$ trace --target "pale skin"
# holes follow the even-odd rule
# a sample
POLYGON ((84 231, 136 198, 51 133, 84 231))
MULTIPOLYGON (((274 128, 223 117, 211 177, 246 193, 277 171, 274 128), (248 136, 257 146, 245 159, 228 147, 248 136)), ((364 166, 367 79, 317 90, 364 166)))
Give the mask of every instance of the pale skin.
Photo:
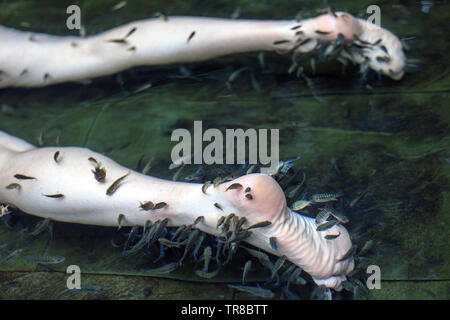
POLYGON ((335 57, 358 64, 367 63, 369 68, 397 80, 403 77, 406 62, 401 43, 397 37, 387 30, 343 12, 329 13, 315 18, 298 21, 242 20, 199 17, 177 17, 159 18, 137 21, 94 35, 84 38, 72 36, 56 36, 16 30, 0 26, 0 42, 2 46, 0 53, 0 87, 38 87, 72 81, 84 81, 94 78, 113 74, 132 67, 197 62, 235 53, 267 51, 307 53, 319 49, 318 44, 335 44, 344 40, 345 49, 335 57))
POLYGON ((264 174, 250 174, 216 186, 211 185, 203 192, 201 184, 168 181, 144 175, 122 166, 100 154, 85 148, 73 147, 53 147, 37 148, 22 140, 0 131, 0 202, 18 208, 23 212, 57 221, 104 226, 118 226, 120 213, 124 216, 121 222, 122 226, 144 226, 147 220, 154 221, 168 218, 168 226, 190 225, 200 216, 205 217, 194 227, 218 237, 221 232, 215 228, 220 217, 233 213, 240 217, 246 217, 247 221, 244 227, 263 221, 269 221, 273 224, 266 227, 252 230, 252 235, 245 241, 277 256, 285 255, 287 259, 309 273, 317 284, 338 290, 342 290, 342 283, 354 267, 353 257, 338 262, 351 248, 351 241, 347 230, 341 224, 324 231, 317 231, 314 219, 293 212, 286 205, 286 199, 282 190, 274 179, 264 174), (94 158, 106 171, 106 176, 103 182, 96 180, 91 170, 95 167, 89 157, 94 158), (167 203, 163 208, 147 211, 141 209, 140 205, 147 201, 167 203), (127 175, 114 192, 108 195, 107 190, 116 180, 127 175), (276 237, 278 246, 277 250, 271 249, 269 237, 276 237), (332 240, 325 239, 325 235, 335 235, 340 233, 340 236, 332 240), (231 185, 237 183, 242 184, 242 188, 228 189, 231 185), (5 188, 12 183, 20 184, 20 188, 5 188), (34 179, 17 179, 17 173, 34 179), (57 161, 54 154, 59 151, 57 161), (247 197, 248 193, 252 195, 252 200, 247 197), (48 195, 58 195, 58 197, 48 197, 48 195), (246 192, 248 186, 250 191, 246 192))

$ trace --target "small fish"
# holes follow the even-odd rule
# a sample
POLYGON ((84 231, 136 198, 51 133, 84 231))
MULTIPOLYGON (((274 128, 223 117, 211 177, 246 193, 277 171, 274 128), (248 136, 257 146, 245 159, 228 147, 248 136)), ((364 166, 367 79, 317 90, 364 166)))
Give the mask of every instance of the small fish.
POLYGON ((298 67, 298 64, 294 62, 289 68, 288 70, 288 74, 292 74, 298 67))
POLYGON ((295 165, 294 162, 302 158, 300 157, 302 156, 297 156, 297 157, 285 161, 281 161, 281 167, 279 171, 281 172, 279 173, 286 175, 291 168, 295 165))
POLYGON ((315 33, 322 35, 326 35, 331 33, 329 32, 319 30, 315 30, 315 33))
POLYGON ((196 31, 192 31, 187 40, 188 44, 190 42, 195 35, 196 33, 196 31))
POLYGON ((126 39, 109 39, 111 40, 107 40, 107 42, 114 43, 124 44, 128 42, 127 41, 126 39))
POLYGON ((265 69, 264 54, 264 52, 260 52, 258 55, 258 59, 261 69, 265 69))
POLYGON ((196 225, 202 221, 204 221, 204 216, 198 216, 194 221, 192 225, 191 226, 191 227, 196 225))
POLYGON ((225 191, 236 189, 239 189, 243 187, 240 183, 234 183, 230 185, 225 191))
POLYGON ((119 178, 107 189, 106 194, 107 195, 111 195, 119 188, 120 184, 130 173, 129 171, 128 173, 119 178))
POLYGON ((327 13, 331 15, 336 18, 338 17, 331 7, 332 6, 328 6, 327 9, 327 13))
POLYGON ((316 73, 316 66, 315 59, 312 57, 310 60, 310 64, 313 75, 314 74, 316 73))
POLYGON ((228 231, 228 230, 230 226, 230 221, 232 220, 235 215, 234 213, 230 213, 226 218, 223 224, 223 228, 222 228, 224 232, 228 231))
POLYGON ((95 168, 96 169, 90 171, 94 174, 94 178, 99 182, 104 182, 106 177, 106 172, 105 168, 101 168, 99 163, 95 168))
POLYGON ((231 261, 232 258, 236 252, 238 247, 238 244, 236 242, 232 242, 230 245, 230 249, 226 260, 225 260, 224 264, 226 264, 230 261, 231 261))
POLYGON ((185 166, 185 164, 183 163, 176 172, 173 176, 172 179, 172 181, 177 181, 179 176, 180 176, 181 173, 185 166))
POLYGON ((335 209, 331 207, 326 207, 325 210, 329 211, 331 215, 339 221, 339 222, 344 224, 349 222, 349 220, 346 216, 339 212, 335 209))
POLYGON ((99 164, 99 162, 95 159, 96 158, 90 157, 89 156, 88 161, 95 163, 95 164, 99 164))
POLYGON ((382 41, 382 38, 379 38, 379 39, 371 45, 375 46, 379 45, 382 41))
POLYGON ((328 240, 332 240, 337 238, 339 237, 341 233, 339 232, 338 234, 334 234, 326 235, 324 238, 328 240))
POLYGON ((292 264, 287 268, 285 270, 280 276, 282 279, 289 279, 289 278, 293 271, 296 267, 296 265, 294 264, 292 264))
POLYGON ((185 229, 187 229, 187 226, 186 225, 182 225, 178 227, 172 237, 172 240, 174 240, 181 234, 182 234, 185 229))
MULTIPOLYGON (((132 227, 130 232, 129 232, 127 240, 125 241, 124 248, 124 253, 128 247, 128 244, 132 242, 135 238, 137 234, 139 228, 140 227, 135 225, 135 226, 132 227)), ((154 225, 153 225, 152 228, 156 226, 154 225)))
POLYGON ((312 201, 316 203, 320 203, 332 201, 337 201, 337 198, 343 196, 343 193, 341 192, 337 193, 332 193, 316 194, 312 195, 311 200, 312 201))
POLYGON ((242 226, 243 226, 243 224, 247 221, 246 217, 241 217, 238 222, 235 229, 238 231, 240 231, 242 226))
POLYGON ((202 244, 205 239, 205 233, 202 232, 198 240, 197 241, 195 246, 192 252, 193 258, 194 256, 195 261, 197 261, 197 256, 198 252, 200 249, 202 244))
POLYGON ((184 180, 189 181, 199 181, 203 180, 204 176, 202 172, 204 170, 203 167, 199 167, 195 173, 188 175, 184 177, 184 180))
POLYGON ((207 273, 208 269, 208 268, 212 254, 212 250, 211 246, 207 246, 204 250, 203 254, 204 258, 204 264, 202 272, 207 273))
POLYGON ((389 63, 391 59, 389 58, 391 57, 385 56, 377 56, 376 59, 378 62, 387 63, 389 63))
POLYGON ((162 266, 158 268, 150 269, 145 270, 148 272, 160 274, 166 274, 171 272, 178 268, 181 265, 177 262, 173 262, 162 266))
POLYGON ((15 189, 19 189, 21 188, 20 184, 16 183, 12 183, 8 185, 5 188, 9 190, 15 189))
POLYGON ((156 233, 156 228, 157 230, 161 223, 158 220, 158 223, 156 223, 149 229, 142 233, 141 238, 138 242, 129 249, 127 249, 128 247, 128 243, 131 242, 130 240, 124 248, 123 253, 122 251, 123 256, 127 256, 136 252, 141 249, 147 244, 149 244, 149 243, 152 238, 156 233))
POLYGON ((345 260, 353 256, 353 255, 356 250, 357 245, 356 247, 356 245, 352 245, 352 247, 336 262, 340 262, 345 260))
POLYGON ((200 231, 197 229, 190 233, 190 235, 187 240, 185 248, 183 255, 180 260, 180 264, 182 262, 187 255, 190 250, 194 244, 194 243, 198 236, 200 231))
POLYGON ((252 264, 252 262, 253 261, 249 260, 245 263, 242 276, 242 284, 245 284, 245 280, 248 273, 251 268, 252 264))
POLYGON ((275 295, 271 290, 258 287, 235 285, 229 284, 228 287, 247 293, 251 295, 269 299, 273 298, 275 295))
POLYGON ((240 7, 237 7, 234 11, 230 17, 231 19, 235 19, 239 18, 241 11, 240 7))
POLYGON ((385 53, 389 55, 389 53, 387 49, 384 45, 381 45, 380 47, 385 53))
POLYGON ((255 228, 260 228, 268 226, 272 224, 272 222, 268 221, 263 221, 252 225, 245 230, 249 230, 255 228))
POLYGON ((279 40, 281 41, 277 41, 273 42, 273 45, 278 45, 287 43, 291 43, 290 42, 289 40, 279 40))
POLYGON ((257 258, 262 265, 270 270, 274 269, 273 268, 273 264, 270 260, 268 256, 268 255, 261 251, 256 250, 245 247, 246 251, 254 257, 257 258))
POLYGON ((224 222, 226 217, 225 216, 221 216, 218 220, 216 227, 216 231, 224 222))
POLYGON ((15 257, 19 255, 23 250, 22 248, 18 248, 9 253, 6 257, 2 258, 0 258, 0 262, 5 263, 15 257))
POLYGON ((62 198, 65 196, 62 194, 42 194, 45 196, 51 198, 62 198))
MULTIPOLYGON (((303 185, 306 180, 306 176, 305 172, 301 172, 303 173, 303 177, 301 182, 294 188, 290 191, 289 190, 288 195, 287 193, 288 198, 294 198, 297 193, 303 185)), ((303 205, 305 203, 298 203, 299 206, 303 205)), ((295 206, 295 202, 293 206, 293 207, 295 206)), ((302 210, 304 208, 303 206, 302 210)), ((292 210, 296 211, 294 209, 292 210)), ((302 209, 297 209, 300 210, 302 209)))
POLYGON ((155 206, 152 201, 147 201, 143 203, 140 202, 140 204, 139 208, 144 211, 148 211, 154 209, 154 205, 155 206))
POLYGON ((10 213, 12 212, 8 210, 9 206, 10 205, 0 205, 0 217, 2 217, 10 213))
POLYGON ((307 284, 307 281, 303 278, 298 276, 294 278, 293 281, 296 285, 303 285, 307 284))
POLYGON ((168 203, 162 202, 155 204, 155 207, 154 205, 153 210, 155 210, 163 208, 168 205, 166 204, 168 203))
POLYGON ((251 231, 245 230, 243 231, 238 233, 235 238, 234 241, 237 242, 247 239, 252 233, 251 231))
POLYGON ((329 210, 324 210, 326 209, 321 208, 315 219, 315 222, 316 224, 320 224, 324 222, 329 218, 330 214, 331 214, 329 210))
POLYGON ((207 181, 203 184, 202 189, 202 191, 205 195, 206 193, 207 188, 211 185, 211 181, 207 181))
POLYGON ((341 33, 339 33, 335 42, 335 46, 338 47, 343 44, 345 40, 345 36, 341 33))
POLYGON ((27 257, 26 261, 29 263, 36 264, 57 264, 62 262, 65 261, 65 257, 63 256, 29 256, 31 257, 27 257))
POLYGON ((246 174, 249 174, 254 172, 254 170, 258 167, 256 166, 258 165, 254 164, 249 167, 249 168, 246 172, 246 174))
POLYGON ((115 5, 110 9, 113 11, 115 11, 120 9, 126 6, 127 2, 128 1, 121 1, 115 5))
POLYGON ((137 29, 137 27, 133 27, 127 34, 124 38, 127 38, 131 36, 137 29))
POLYGON ((144 224, 143 229, 143 233, 145 233, 145 231, 153 225, 152 221, 150 220, 146 220, 146 222, 144 224))
POLYGON ((325 49, 323 52, 323 55, 326 57, 330 55, 333 51, 334 50, 334 46, 333 44, 329 44, 325 49))
POLYGON ((122 222, 125 218, 125 215, 123 214, 119 214, 118 217, 118 229, 116 230, 120 230, 121 228, 122 222))
POLYGON ((223 211, 223 209, 220 204, 216 203, 214 203, 214 206, 219 209, 223 211))
POLYGON ((159 238, 158 241, 162 244, 168 247, 174 247, 178 248, 186 242, 182 242, 172 241, 165 238, 159 238))
POLYGON ((227 81, 227 83, 231 83, 235 81, 242 72, 248 69, 248 67, 244 67, 242 68, 241 68, 233 72, 229 77, 227 81))
POLYGON ((282 255, 282 256, 278 258, 278 259, 274 265, 272 269, 271 279, 273 279, 275 275, 279 270, 282 266, 286 260, 286 256, 282 255))
POLYGON ((373 246, 374 242, 374 240, 368 240, 364 245, 360 251, 358 255, 362 255, 370 251, 373 246))
POLYGON ((295 211, 299 211, 303 209, 312 204, 312 201, 304 200, 298 200, 300 201, 296 201, 292 206, 292 210, 295 211))
POLYGON ((160 17, 164 20, 162 21, 167 21, 169 20, 168 16, 163 13, 159 12, 158 12, 153 16, 158 17, 160 17))
POLYGON ((56 151, 54 154, 53 158, 56 163, 60 162, 59 161, 59 159, 60 151, 56 151))
MULTIPOLYGON (((149 246, 151 246, 156 239, 160 238, 166 227, 170 219, 166 218, 165 219, 161 221, 159 219, 158 221, 156 229, 152 235, 153 236, 151 242, 149 242, 149 246)), ((149 238, 150 240, 150 237, 149 238)))
POLYGON ((327 230, 331 228, 335 225, 339 223, 339 221, 335 220, 331 220, 317 226, 316 231, 323 231, 327 230))
POLYGON ((35 227, 32 232, 28 233, 33 236, 37 236, 38 235, 48 227, 51 220, 50 218, 46 218, 37 223, 35 227))
MULTIPOLYGON (((132 92, 134 93, 132 94, 135 94, 143 92, 151 88, 154 85, 151 83, 146 83, 140 86, 132 92)), ((150 167, 147 169, 147 173, 149 168, 150 170, 150 167)), ((131 47, 134 48, 135 50, 135 47, 131 47)), ((129 50, 132 48, 128 49, 129 50)), ((150 160, 149 162, 151 162, 150 160)), ((148 165, 150 166, 150 164, 148 165)), ((144 174, 146 174, 145 172, 144 174)))
POLYGON ((276 251, 278 250, 277 240, 276 237, 270 237, 269 242, 272 249, 276 251))
POLYGON ((245 194, 245 197, 249 200, 253 200, 253 196, 252 195, 248 193, 249 194, 245 194))
POLYGON ((223 178, 217 177, 213 180, 214 189, 215 188, 217 188, 220 183, 221 183, 222 179, 223 178))
POLYGON ((311 41, 311 38, 307 38, 303 40, 299 43, 299 46, 305 45, 307 43, 311 41))
POLYGON ((30 180, 35 179, 36 181, 36 178, 28 176, 21 174, 15 174, 14 177, 19 180, 30 180))
POLYGON ((210 272, 205 272, 202 270, 195 270, 195 274, 200 277, 207 279, 210 279, 214 277, 218 274, 221 269, 219 267, 217 270, 210 272))
POLYGON ((300 274, 302 271, 302 269, 300 268, 296 268, 291 274, 288 279, 288 284, 295 280, 300 274))
MULTIPOLYGON (((1 112, 6 115, 10 116, 14 116, 16 115, 16 111, 14 107, 6 104, 1 104, 1 112)), ((1 72, 0 70, 0 74, 1 76, 1 72)))

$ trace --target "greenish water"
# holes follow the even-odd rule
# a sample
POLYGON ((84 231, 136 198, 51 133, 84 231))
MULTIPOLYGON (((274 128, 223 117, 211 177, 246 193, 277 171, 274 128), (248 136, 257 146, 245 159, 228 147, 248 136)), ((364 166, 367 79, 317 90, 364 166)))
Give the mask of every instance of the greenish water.
MULTIPOLYGON (((397 281, 406 281, 413 289, 381 290, 377 298, 430 298, 448 299, 449 262, 448 233, 450 202, 449 176, 450 172, 449 42, 446 36, 450 5, 437 0, 426 14, 418 1, 388 1, 366 2, 332 1, 336 9, 364 17, 365 8, 372 3, 381 7, 381 25, 402 37, 410 37, 408 56, 421 62, 399 82, 369 74, 366 82, 362 81, 357 69, 348 69, 344 75, 336 64, 319 64, 315 76, 306 68, 315 88, 287 73, 291 59, 272 53, 265 53, 265 69, 258 63, 258 53, 232 56, 192 65, 132 69, 113 76, 95 80, 90 86, 67 84, 38 89, 0 89, 0 103, 14 106, 14 113, 0 113, 0 129, 34 143, 43 130, 46 145, 54 145, 58 135, 64 145, 84 146, 105 154, 123 165, 135 168, 141 156, 154 157, 151 175, 170 179, 175 172, 168 170, 171 149, 176 144, 170 142, 171 130, 178 128, 193 130, 193 120, 202 120, 204 128, 251 128, 280 129, 280 158, 285 159, 302 156, 293 169, 303 171, 307 177, 304 189, 308 194, 342 189, 347 204, 366 190, 366 195, 345 213, 351 220, 346 226, 360 248, 369 239, 376 243, 368 256, 370 263, 380 265, 384 289, 397 281), (233 82, 231 92, 225 84, 230 74, 244 66, 249 68, 233 82), (133 95, 134 90, 147 83, 153 83, 150 89, 133 95)), ((22 249, 21 256, 47 254, 64 256, 67 260, 50 268, 30 264, 19 257, 0 264, 3 280, 8 272, 64 271, 69 264, 82 264, 82 271, 90 274, 156 276, 141 270, 147 261, 145 255, 122 257, 120 249, 111 246, 112 229, 54 223, 54 238, 50 243, 47 233, 31 240, 19 233, 23 225, 32 225, 37 219, 27 216, 19 219, 12 230, 0 226, 0 242, 22 249)), ((131 1, 122 9, 112 12, 111 7, 120 1, 90 1, 78 1, 82 11, 82 22, 90 34, 162 11, 170 15, 195 15, 229 17, 239 6, 242 18, 287 19, 303 8, 303 16, 316 15, 315 10, 324 7, 326 3, 281 1, 207 1, 165 1, 163 5, 147 1, 131 1)), ((66 9, 71 1, 3 1, 0 5, 0 24, 17 28, 59 34, 71 34, 65 29, 66 9)), ((240 282, 244 261, 238 260, 211 282, 240 282)), ((175 283, 181 290, 189 284, 185 280, 206 281, 193 274, 191 264, 168 276, 181 280, 175 283)), ((181 174, 181 178, 198 169, 188 165, 181 174)), ((264 279, 264 272, 253 272, 254 279, 264 279)), ((44 291, 39 297, 56 297, 44 291)), ((186 300, 194 294, 186 289, 186 300)), ((216 167, 208 173, 213 177, 216 167)))

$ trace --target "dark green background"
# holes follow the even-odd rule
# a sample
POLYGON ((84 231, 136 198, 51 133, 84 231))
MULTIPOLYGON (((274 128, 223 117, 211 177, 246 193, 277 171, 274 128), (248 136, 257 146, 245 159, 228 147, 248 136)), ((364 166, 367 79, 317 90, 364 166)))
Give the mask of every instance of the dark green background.
MULTIPOLYGON (((15 107, 14 114, 0 113, 0 129, 34 143, 44 129, 46 144, 53 145, 57 135, 61 135, 63 145, 84 146, 105 154, 122 164, 134 168, 142 154, 155 156, 150 175, 171 179, 173 172, 168 170, 171 149, 170 134, 173 129, 182 127, 192 130, 194 120, 203 120, 203 128, 280 128, 280 158, 303 156, 295 165, 306 173, 308 193, 342 189, 348 202, 368 188, 369 192, 348 215, 351 221, 347 226, 359 247, 368 239, 376 241, 371 260, 382 268, 382 290, 372 292, 376 299, 449 299, 449 218, 450 202, 449 177, 450 173, 449 42, 447 36, 450 6, 443 1, 435 1, 428 14, 423 12, 419 1, 332 1, 333 8, 366 18, 365 8, 373 3, 381 7, 381 25, 401 37, 415 37, 408 42, 411 49, 406 56, 420 61, 400 82, 369 73, 367 83, 362 80, 357 68, 349 68, 344 75, 336 63, 320 63, 314 76, 307 63, 304 67, 314 84, 314 88, 287 72, 291 57, 265 53, 265 69, 261 68, 255 52, 185 66, 190 72, 190 77, 183 74, 178 66, 136 68, 117 75, 96 80, 89 86, 66 84, 38 89, 0 89, 0 103, 15 107), (232 92, 224 85, 230 74, 245 66, 249 67, 232 84, 232 92), (142 85, 151 82, 153 88, 137 94, 131 93, 142 85), (336 161, 339 171, 330 168, 332 161, 336 161)), ((0 265, 0 298, 146 298, 155 299, 178 298, 232 298, 232 291, 223 284, 197 283, 188 267, 173 276, 190 281, 173 281, 144 276, 137 269, 140 257, 132 261, 121 257, 120 250, 111 247, 109 240, 111 229, 60 224, 55 224, 55 238, 45 253, 66 256, 66 261, 50 270, 27 263, 20 256, 43 254, 49 238, 41 237, 31 243, 19 230, 0 227, 0 241, 25 249, 18 257, 0 265), (65 288, 65 268, 70 264, 80 264, 90 283, 107 285, 108 289, 100 293, 69 293, 65 288)), ((151 17, 158 10, 170 15, 188 15, 229 17, 239 6, 242 18, 291 19, 302 9, 302 17, 315 16, 327 3, 319 1, 131 1, 119 11, 110 10, 118 1, 4 1, 0 3, 0 24, 16 28, 64 35, 77 33, 65 28, 66 6, 77 3, 82 9, 82 23, 89 35, 133 20, 151 17)), ((236 268, 219 281, 233 281, 239 278, 241 265, 236 268)), ((187 167, 183 175, 197 169, 187 167)))

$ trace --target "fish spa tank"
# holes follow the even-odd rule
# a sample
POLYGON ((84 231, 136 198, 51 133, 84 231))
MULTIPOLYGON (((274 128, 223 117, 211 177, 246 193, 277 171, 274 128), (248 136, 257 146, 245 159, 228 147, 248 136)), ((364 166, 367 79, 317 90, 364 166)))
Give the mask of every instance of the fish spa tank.
POLYGON ((445 1, 206 1, 129 1, 109 0, 59 1, 1 1, 0 6, 0 299, 248 300, 306 300, 445 300, 449 298, 448 226, 450 205, 449 62, 447 29, 450 7, 445 1))

